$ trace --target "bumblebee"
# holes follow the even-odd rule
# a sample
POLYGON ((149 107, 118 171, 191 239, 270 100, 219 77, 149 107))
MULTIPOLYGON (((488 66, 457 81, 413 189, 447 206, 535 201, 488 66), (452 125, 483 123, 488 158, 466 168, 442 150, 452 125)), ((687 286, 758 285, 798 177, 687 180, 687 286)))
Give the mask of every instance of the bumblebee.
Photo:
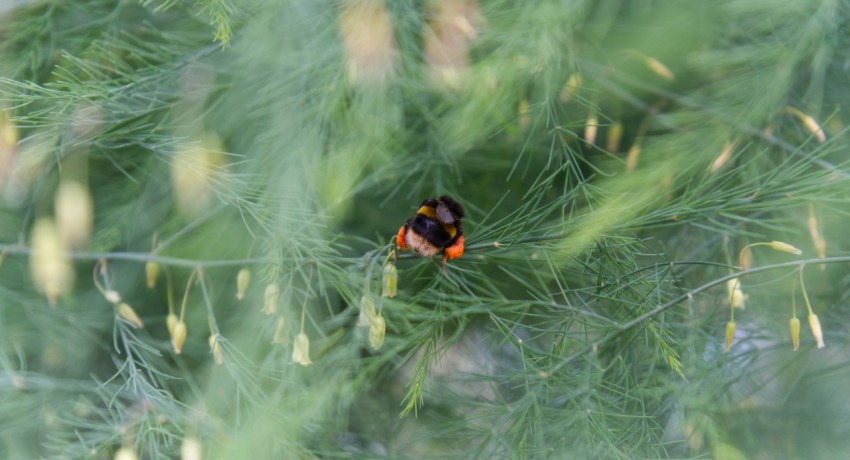
POLYGON ((407 221, 398 231, 396 242, 399 249, 410 249, 422 256, 429 257, 442 254, 444 264, 449 259, 460 258, 464 250, 464 240, 461 220, 464 215, 463 207, 453 199, 445 195, 438 198, 430 198, 423 201, 419 207, 415 216, 407 221))

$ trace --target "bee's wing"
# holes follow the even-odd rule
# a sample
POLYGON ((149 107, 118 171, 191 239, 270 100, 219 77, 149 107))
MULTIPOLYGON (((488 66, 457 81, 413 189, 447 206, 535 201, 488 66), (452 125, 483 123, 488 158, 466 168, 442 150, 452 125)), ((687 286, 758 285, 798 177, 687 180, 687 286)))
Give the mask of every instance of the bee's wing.
POLYGON ((454 223, 456 219, 448 207, 443 203, 441 202, 436 205, 436 216, 438 221, 445 224, 450 224, 454 223))

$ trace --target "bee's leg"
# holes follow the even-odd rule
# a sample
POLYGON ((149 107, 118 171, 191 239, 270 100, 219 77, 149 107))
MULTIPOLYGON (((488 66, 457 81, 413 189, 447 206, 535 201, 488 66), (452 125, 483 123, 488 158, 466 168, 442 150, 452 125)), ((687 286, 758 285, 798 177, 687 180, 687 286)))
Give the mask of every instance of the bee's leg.
POLYGON ((401 249, 407 249, 407 244, 406 246, 405 238, 407 230, 407 226, 403 225, 399 230, 396 239, 396 243, 398 248, 401 249))
POLYGON ((455 259, 461 257, 464 251, 464 237, 461 235, 452 245, 444 249, 444 261, 450 259, 455 259))

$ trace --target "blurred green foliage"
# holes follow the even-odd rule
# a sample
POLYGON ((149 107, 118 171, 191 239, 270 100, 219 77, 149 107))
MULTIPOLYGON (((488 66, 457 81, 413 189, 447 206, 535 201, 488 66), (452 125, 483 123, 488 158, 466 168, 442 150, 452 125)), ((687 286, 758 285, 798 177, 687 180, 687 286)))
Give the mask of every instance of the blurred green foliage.
POLYGON ((718 2, 441 0, 245 1, 19 0, 0 7, 0 458, 191 458, 198 443, 205 458, 841 458, 850 438, 847 343, 850 252, 844 230, 850 223, 850 152, 843 108, 850 105, 850 9, 844 1, 723 0, 718 2), (446 263, 395 251, 395 234, 423 199, 444 194, 454 196, 466 208, 464 257, 446 263), (806 325, 814 312, 820 318, 827 347, 818 350, 806 325), (382 272, 397 269, 397 296, 381 297, 382 272), (799 350, 793 351, 788 327, 793 307, 803 326, 799 350), (802 249, 800 256, 766 247, 746 245, 777 240, 802 249), (244 298, 237 298, 237 273, 251 272, 244 298), (735 333, 725 353, 724 327, 734 311, 735 333), (148 281, 151 263, 160 270, 148 281))

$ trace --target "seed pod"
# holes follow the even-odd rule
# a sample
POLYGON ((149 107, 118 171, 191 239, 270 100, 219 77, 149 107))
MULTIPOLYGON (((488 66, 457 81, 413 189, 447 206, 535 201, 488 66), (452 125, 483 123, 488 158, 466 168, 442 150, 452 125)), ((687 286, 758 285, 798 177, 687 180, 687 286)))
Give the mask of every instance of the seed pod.
POLYGON ((182 348, 183 345, 187 336, 187 328, 185 323, 181 320, 174 325, 173 331, 171 335, 171 340, 174 350, 177 355, 181 354, 182 348))
POLYGON ((789 327, 791 335, 793 348, 794 351, 797 351, 799 346, 799 341, 801 325, 799 318, 794 317, 789 320, 789 327))
POLYGON ((301 332, 296 336, 293 347, 292 356, 293 362, 305 366, 312 364, 309 355, 309 339, 305 333, 301 332))
POLYGON ((734 337, 736 329, 736 325, 734 321, 729 321, 726 326, 725 341, 725 349, 727 352, 730 350, 732 341, 734 337))
POLYGON ((394 263, 388 263, 383 267, 382 288, 382 297, 394 298, 397 294, 398 271, 394 263))
POLYGON ((145 265, 146 279, 148 288, 155 288, 160 268, 159 264, 153 261, 148 261, 145 265))
POLYGON ((382 315, 378 314, 373 317, 370 325, 369 342, 373 349, 377 350, 381 348, 384 341, 386 324, 382 315))
POLYGON ((237 291, 236 296, 238 300, 242 300, 244 297, 250 282, 251 275, 251 271, 247 268, 243 268, 239 270, 237 277, 237 291))
POLYGON ((263 314, 270 315, 275 314, 277 310, 280 294, 277 284, 273 283, 269 283, 266 287, 264 294, 264 305, 262 311, 263 314))
POLYGON ((143 328, 144 326, 142 321, 137 314, 133 308, 128 304, 124 302, 120 302, 116 309, 118 316, 129 322, 138 328, 143 328))

